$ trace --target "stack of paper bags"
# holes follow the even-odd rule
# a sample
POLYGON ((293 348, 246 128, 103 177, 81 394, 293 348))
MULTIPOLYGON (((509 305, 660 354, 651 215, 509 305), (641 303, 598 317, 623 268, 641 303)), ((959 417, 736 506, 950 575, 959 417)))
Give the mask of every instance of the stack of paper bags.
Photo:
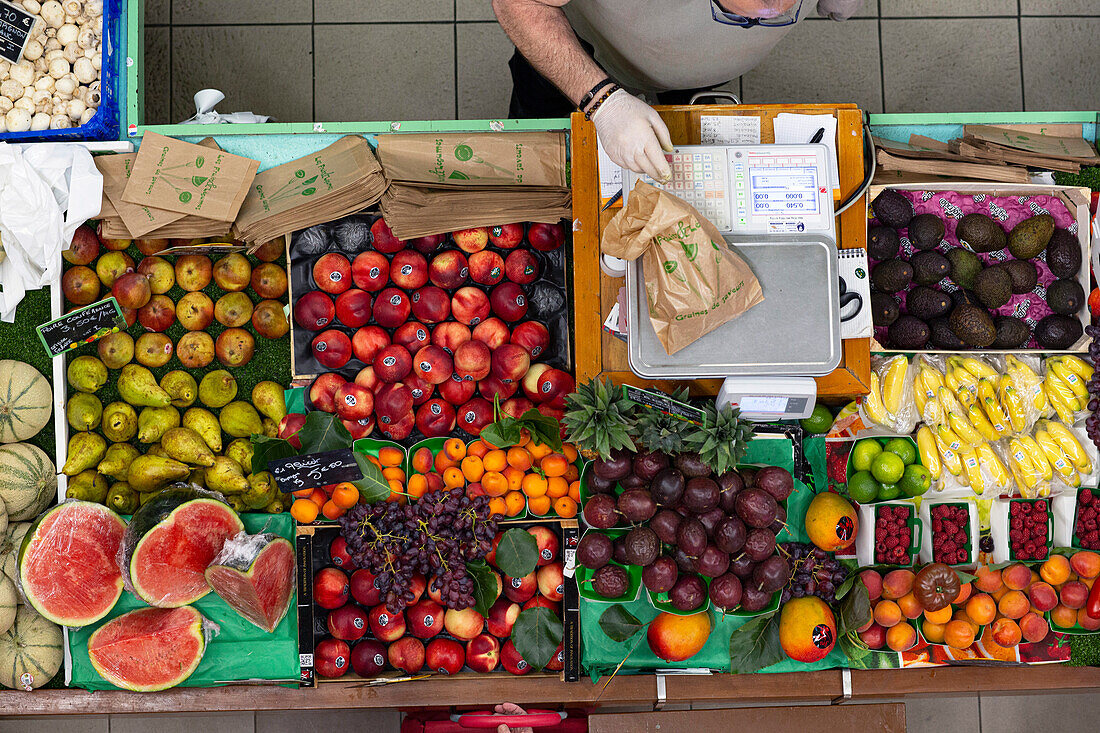
POLYGON ((318 224, 331 221, 362 210, 378 201, 386 187, 386 180, 381 167, 365 138, 353 135, 344 137, 320 151, 265 171, 256 176, 233 227, 233 233, 236 238, 257 246, 274 238, 318 224))
POLYGON ((150 132, 145 135, 137 153, 96 156, 95 164, 103 176, 104 199, 101 210, 101 236, 114 239, 206 238, 228 235, 259 165, 258 161, 224 152, 210 137, 196 145, 150 132))
POLYGON ((552 223, 571 216, 571 193, 569 185, 565 134, 560 132, 526 132, 522 133, 442 134, 395 134, 378 136, 378 155, 391 185, 381 199, 382 214, 394 235, 403 240, 478 226, 527 221, 552 223))

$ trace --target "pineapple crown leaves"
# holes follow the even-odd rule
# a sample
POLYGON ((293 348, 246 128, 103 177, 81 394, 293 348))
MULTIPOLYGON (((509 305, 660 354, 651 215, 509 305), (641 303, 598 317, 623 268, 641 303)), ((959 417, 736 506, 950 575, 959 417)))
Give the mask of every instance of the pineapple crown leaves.
POLYGON ((739 409, 727 404, 720 411, 712 405, 706 406, 707 422, 705 427, 695 426, 690 438, 693 442, 701 460, 717 473, 722 474, 734 469, 743 458, 746 452, 748 443, 754 436, 754 429, 751 422, 741 418, 739 409))
MULTIPOLYGON (((692 438, 694 425, 678 417, 656 410, 642 410, 638 422, 638 440, 647 450, 669 454, 674 454, 687 451, 691 452, 697 448, 692 438)), ((690 399, 687 388, 681 388, 669 395, 676 401, 688 403, 690 399)))
POLYGON ((578 386, 575 392, 566 398, 566 410, 562 419, 568 439, 577 445, 582 452, 594 453, 605 459, 609 458, 613 450, 619 449, 636 450, 632 435, 636 426, 635 407, 610 380, 593 379, 578 386))

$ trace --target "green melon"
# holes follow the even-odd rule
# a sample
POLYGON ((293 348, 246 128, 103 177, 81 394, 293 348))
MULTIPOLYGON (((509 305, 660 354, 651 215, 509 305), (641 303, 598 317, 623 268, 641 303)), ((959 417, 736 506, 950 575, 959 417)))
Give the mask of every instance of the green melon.
POLYGON ((45 452, 33 445, 22 443, 0 446, 0 498, 5 502, 9 519, 20 522, 33 519, 57 499, 57 473, 53 462, 45 452))
POLYGON ((21 605, 17 613, 14 624, 8 631, 0 636, 0 685, 14 689, 34 689, 42 686, 55 676, 61 667, 63 659, 63 636, 61 628, 38 614, 29 605, 21 605))
POLYGON ((18 594, 14 582, 7 575, 0 574, 0 633, 4 633, 8 631, 14 623, 18 604, 18 594))
POLYGON ((8 577, 14 580, 18 575, 18 559, 21 546, 24 538, 32 525, 30 522, 11 523, 4 532, 0 532, 0 570, 8 577))
POLYGON ((41 373, 28 364, 14 360, 0 360, 0 443, 12 443, 28 439, 36 435, 49 421, 52 411, 52 391, 49 383, 41 373))

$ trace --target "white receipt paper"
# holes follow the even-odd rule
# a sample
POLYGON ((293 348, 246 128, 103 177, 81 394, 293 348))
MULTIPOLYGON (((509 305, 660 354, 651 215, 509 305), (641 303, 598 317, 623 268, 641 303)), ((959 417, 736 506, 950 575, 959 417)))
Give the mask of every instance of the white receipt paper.
POLYGON ((759 144, 761 119, 754 115, 708 115, 700 117, 700 142, 704 145, 736 145, 759 144))
POLYGON ((597 138, 598 148, 598 169, 600 182, 601 200, 605 204, 623 188, 622 168, 611 160, 605 151, 601 142, 597 138))
POLYGON ((824 133, 820 142, 830 149, 830 176, 832 188, 839 189, 838 161, 836 145, 837 119, 833 114, 810 115, 787 113, 780 113, 773 119, 774 143, 779 144, 807 144, 814 137, 818 130, 824 128, 824 133))

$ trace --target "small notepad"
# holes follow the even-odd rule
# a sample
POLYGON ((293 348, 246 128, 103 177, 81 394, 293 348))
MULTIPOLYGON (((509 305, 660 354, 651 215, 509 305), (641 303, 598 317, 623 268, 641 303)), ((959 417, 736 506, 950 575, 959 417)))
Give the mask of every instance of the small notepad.
POLYGON ((838 250, 838 274, 843 283, 840 296, 841 332, 841 339, 872 337, 873 332, 867 257, 865 249, 861 248, 838 250))
POLYGON ((830 149, 830 181, 833 189, 838 190, 840 186, 839 182, 838 161, 836 145, 837 119, 831 114, 810 115, 787 113, 780 113, 773 119, 774 143, 779 144, 804 144, 809 142, 822 127, 825 131, 820 141, 830 149))

